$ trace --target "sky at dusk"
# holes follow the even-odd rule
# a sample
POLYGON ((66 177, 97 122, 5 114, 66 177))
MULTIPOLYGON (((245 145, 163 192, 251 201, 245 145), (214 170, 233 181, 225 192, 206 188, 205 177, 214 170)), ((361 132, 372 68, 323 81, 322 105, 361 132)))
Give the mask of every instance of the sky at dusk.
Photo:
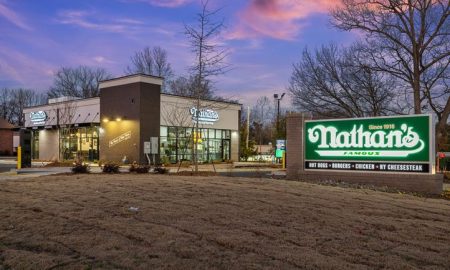
MULTIPOLYGON (((123 75, 133 53, 147 46, 159 46, 167 50, 169 61, 177 75, 185 75, 193 57, 184 33, 184 24, 193 25, 196 13, 200 11, 200 0, 15 0, 0 0, 0 87, 22 87, 46 91, 52 83, 54 72, 61 67, 74 67, 81 65, 104 68, 115 77, 123 75)), ((226 26, 218 42, 230 50, 230 55, 227 60, 232 67, 231 71, 215 79, 216 93, 227 98, 237 99, 242 103, 253 103, 259 96, 285 92, 292 69, 292 64, 299 60, 301 52, 307 45, 310 49, 332 42, 343 45, 348 44, 354 40, 354 35, 334 29, 330 26, 327 11, 338 3, 338 0, 210 0, 209 5, 211 9, 222 8, 217 19, 224 19, 226 26)))

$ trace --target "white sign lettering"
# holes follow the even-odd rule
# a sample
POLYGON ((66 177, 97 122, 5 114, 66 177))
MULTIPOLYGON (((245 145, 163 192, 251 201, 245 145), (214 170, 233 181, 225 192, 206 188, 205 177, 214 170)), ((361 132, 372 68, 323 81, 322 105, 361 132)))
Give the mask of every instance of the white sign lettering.
POLYGON ((109 147, 112 147, 116 145, 121 142, 122 142, 131 138, 131 131, 128 131, 124 133, 113 139, 109 141, 109 147))
POLYGON ((47 120, 47 115, 45 111, 37 111, 35 112, 30 112, 30 118, 31 122, 35 125, 41 124, 45 124, 46 118, 47 120))
POLYGON ((192 115, 192 119, 195 123, 198 119, 199 124, 207 124, 211 125, 215 122, 219 120, 219 116, 218 112, 215 111, 210 109, 202 109, 198 110, 195 106, 190 109, 190 114, 192 115))
POLYGON ((400 130, 392 130, 388 132, 382 130, 372 131, 364 130, 363 125, 358 128, 355 124, 350 132, 344 131, 338 132, 337 128, 330 126, 318 125, 312 128, 308 129, 308 138, 311 143, 319 143, 318 147, 325 150, 315 150, 319 155, 324 157, 347 156, 369 156, 392 157, 406 157, 411 154, 417 153, 423 150, 425 143, 413 129, 402 123, 400 130), (352 148, 370 148, 370 150, 352 150, 352 148), (332 150, 336 148, 344 150, 332 150), (391 150, 383 150, 385 149, 393 149, 391 150))

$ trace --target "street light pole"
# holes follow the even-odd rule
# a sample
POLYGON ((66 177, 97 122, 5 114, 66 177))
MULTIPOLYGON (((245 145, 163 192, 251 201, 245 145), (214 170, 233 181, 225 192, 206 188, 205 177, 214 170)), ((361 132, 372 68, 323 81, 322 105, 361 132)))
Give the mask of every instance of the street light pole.
POLYGON ((280 94, 282 95, 276 94, 274 94, 274 97, 277 101, 277 114, 276 131, 276 136, 279 136, 279 125, 280 109, 280 102, 283 98, 285 94, 285 93, 280 94))

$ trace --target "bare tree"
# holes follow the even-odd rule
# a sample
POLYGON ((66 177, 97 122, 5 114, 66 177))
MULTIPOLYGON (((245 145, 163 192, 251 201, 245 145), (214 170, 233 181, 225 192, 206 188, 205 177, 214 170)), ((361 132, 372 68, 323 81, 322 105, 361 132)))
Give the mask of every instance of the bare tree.
POLYGON ((62 144, 59 146, 65 149, 60 149, 60 157, 64 160, 72 159, 71 152, 73 147, 79 143, 73 143, 73 139, 78 137, 73 137, 73 133, 75 129, 75 124, 79 119, 80 114, 77 115, 77 111, 78 109, 76 100, 70 100, 62 103, 55 103, 52 107, 53 112, 56 116, 56 123, 60 131, 60 137, 63 138, 62 144))
POLYGON ((84 98, 95 97, 99 95, 99 82, 103 80, 110 79, 111 75, 103 68, 93 68, 85 66, 80 66, 75 68, 65 67, 58 70, 55 75, 53 84, 47 94, 49 98, 54 98, 64 96, 68 96, 84 98))
POLYGON ((10 122, 11 120, 10 115, 11 117, 11 106, 10 108, 11 102, 11 94, 9 89, 5 88, 2 88, 0 92, 0 113, 2 118, 10 122))
POLYGON ((392 106, 396 100, 394 94, 391 90, 395 85, 395 81, 389 76, 372 70, 366 66, 365 62, 354 47, 340 49, 334 45, 328 45, 315 50, 312 54, 308 49, 304 50, 300 61, 293 65, 293 71, 290 81, 289 90, 292 96, 294 105, 303 110, 309 111, 320 117, 359 117, 385 115, 390 113, 396 106, 392 106))
MULTIPOLYGON (((182 76, 181 76, 170 82, 168 88, 171 90, 169 91, 171 94, 189 97, 196 97, 196 80, 191 76, 187 78, 182 76)), ((213 92, 211 84, 209 80, 208 80, 203 83, 202 88, 202 89, 206 89, 205 90, 206 95, 202 96, 202 98, 206 98, 211 99, 216 98, 213 96, 213 92)))
MULTIPOLYGON (((196 104, 197 112, 200 113, 200 99, 206 97, 213 95, 208 92, 206 86, 211 80, 211 78, 226 73, 229 67, 224 60, 229 52, 217 43, 217 39, 224 27, 223 21, 216 21, 215 18, 220 10, 209 11, 208 6, 208 1, 201 1, 201 11, 197 15, 195 25, 185 25, 185 34, 190 43, 192 53, 195 53, 195 60, 189 69, 190 74, 194 79, 196 104)), ((198 148, 195 144, 194 151, 194 157, 195 171, 198 172, 198 148)), ((196 133, 198 133, 199 123, 198 116, 195 127, 196 133)))
MULTIPOLYGON (((154 76, 163 77, 165 82, 169 82, 173 76, 173 71, 171 65, 168 61, 167 51, 160 47, 157 46, 152 48, 146 47, 142 50, 135 53, 131 58, 131 65, 127 66, 125 72, 128 74, 133 74, 140 73, 154 76)), ((163 91, 167 93, 167 83, 163 83, 163 91)))
MULTIPOLYGON (((253 134, 253 139, 259 143, 259 145, 263 145, 269 141, 271 141, 273 125, 273 108, 271 105, 270 99, 266 96, 258 97, 256 104, 252 107, 251 121, 253 128, 255 134, 253 134)), ((261 147, 258 151, 261 152, 261 147)))
POLYGON ((3 88, 0 93, 0 113, 1 117, 5 119, 9 122, 15 125, 22 126, 25 121, 23 113, 23 108, 37 105, 44 104, 46 100, 45 95, 34 91, 33 90, 20 88, 15 89, 11 89, 3 88))
MULTIPOLYGON (((179 102, 168 102, 163 106, 161 108, 161 116, 165 123, 171 127, 180 128, 180 127, 185 128, 189 128, 193 129, 194 125, 189 110, 190 108, 185 103, 179 102)), ((180 163, 183 161, 188 154, 189 150, 193 148, 193 140, 188 139, 181 142, 177 138, 176 143, 176 148, 178 149, 179 153, 182 157, 180 163)), ((193 155, 193 153, 190 154, 193 155)))
POLYGON ((368 44, 365 56, 372 61, 372 69, 388 73, 409 84, 413 94, 414 112, 418 114, 429 108, 437 114, 439 120, 438 127, 438 140, 445 141, 447 136, 446 126, 450 111, 449 69, 450 61, 450 1, 443 0, 343 0, 343 6, 332 12, 333 24, 337 27, 344 30, 357 30, 367 34, 366 39, 368 44))

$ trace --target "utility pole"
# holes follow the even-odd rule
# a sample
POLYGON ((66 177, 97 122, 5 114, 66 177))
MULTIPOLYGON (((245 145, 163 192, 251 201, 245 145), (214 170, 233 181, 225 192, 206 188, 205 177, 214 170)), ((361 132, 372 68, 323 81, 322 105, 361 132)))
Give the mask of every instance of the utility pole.
POLYGON ((247 109, 247 120, 246 127, 247 131, 246 136, 246 147, 248 150, 249 142, 249 129, 250 123, 249 125, 250 117, 250 106, 248 106, 247 109))

